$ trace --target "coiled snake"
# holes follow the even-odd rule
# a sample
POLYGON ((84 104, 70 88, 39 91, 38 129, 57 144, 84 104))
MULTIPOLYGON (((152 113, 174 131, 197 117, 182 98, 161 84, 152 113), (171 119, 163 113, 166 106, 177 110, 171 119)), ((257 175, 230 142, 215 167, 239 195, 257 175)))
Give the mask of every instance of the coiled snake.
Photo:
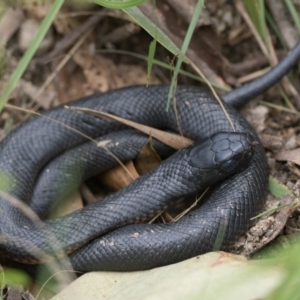
MULTIPOLYGON (((222 248, 228 246, 237 236, 245 231, 251 218, 259 211, 265 201, 268 179, 268 170, 265 153, 253 129, 234 108, 245 103, 279 80, 300 57, 300 43, 282 62, 263 78, 224 96, 225 107, 234 124, 237 133, 230 133, 232 129, 219 105, 207 89, 183 86, 179 86, 176 91, 176 115, 173 107, 166 113, 167 86, 131 87, 88 97, 73 102, 69 105, 104 111, 157 128, 179 132, 179 127, 184 136, 203 142, 174 154, 160 166, 117 193, 93 205, 59 219, 47 221, 41 225, 33 221, 12 199, 18 199, 32 206, 39 215, 44 214, 52 198, 64 193, 65 187, 72 183, 76 187, 80 181, 94 174, 98 168, 105 169, 116 163, 113 159, 94 145, 82 145, 87 139, 57 122, 63 123, 93 138, 99 137, 110 142, 106 145, 122 160, 133 159, 146 139, 143 135, 114 122, 58 107, 45 112, 47 118, 33 117, 9 134, 0 144, 0 171, 8 183, 2 189, 0 201, 0 230, 1 236, 0 253, 9 258, 24 263, 36 263, 40 258, 39 249, 48 254, 61 248, 67 251, 74 269, 79 271, 102 270, 141 270, 174 263, 212 250, 216 242, 218 233, 222 228, 224 233, 221 243, 222 248), (162 224, 132 224, 140 221, 145 221, 168 205, 168 201, 199 191, 212 183, 220 175, 221 182, 202 206, 193 210, 176 223, 162 224), (237 172, 226 180, 223 176, 223 170, 237 172), (59 170, 71 170, 76 175, 74 180, 67 171, 62 175, 59 170), (249 165, 243 161, 254 152, 249 165), (239 161, 243 169, 235 170, 239 161), (208 168, 212 166, 216 167, 210 174, 208 168), (257 145, 253 146, 253 141, 258 141, 257 145)), ((156 141, 154 145, 163 156, 171 151, 156 141)))

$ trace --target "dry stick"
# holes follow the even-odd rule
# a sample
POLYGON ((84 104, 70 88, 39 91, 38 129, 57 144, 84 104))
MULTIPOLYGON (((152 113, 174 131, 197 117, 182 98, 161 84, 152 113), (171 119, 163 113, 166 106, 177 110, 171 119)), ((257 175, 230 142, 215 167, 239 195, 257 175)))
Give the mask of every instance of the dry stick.
POLYGON ((196 72, 202 77, 205 82, 209 87, 215 97, 219 103, 223 111, 231 126, 233 130, 234 132, 235 130, 235 128, 233 123, 225 108, 223 103, 219 97, 210 83, 206 78, 199 68, 191 61, 189 61, 189 62, 196 72))
MULTIPOLYGON (((176 99, 176 95, 174 95, 173 98, 173 106, 176 120, 177 126, 178 124, 179 134, 180 134, 183 139, 184 137, 180 123, 179 116, 176 104, 177 103, 176 99)), ((182 146, 185 147, 189 145, 190 144, 186 143, 182 146)), ((177 82, 176 80, 174 91, 175 89, 176 91, 177 82)))
POLYGON ((255 38, 259 45, 262 51, 267 58, 270 58, 269 55, 268 51, 261 37, 257 31, 248 14, 247 13, 245 8, 244 5, 241 0, 236 0, 235 3, 237 9, 242 16, 245 21, 250 29, 255 38))
POLYGON ((49 117, 41 114, 37 112, 23 108, 21 108, 17 106, 9 104, 5 104, 5 107, 8 108, 24 112, 34 115, 42 117, 46 119, 54 122, 80 135, 93 142, 97 145, 97 141, 94 140, 94 139, 74 128, 65 124, 64 123, 49 117))
POLYGON ((271 67, 266 67, 268 68, 261 69, 252 73, 246 75, 239 78, 238 81, 239 83, 243 83, 254 80, 255 79, 259 77, 260 77, 265 74, 269 71, 270 71, 271 67))
MULTIPOLYGON (((66 106, 67 109, 79 111, 93 115, 98 117, 105 118, 122 123, 123 124, 130 126, 140 131, 150 135, 177 150, 178 150, 194 142, 192 140, 178 135, 169 133, 141 124, 110 114, 103 112, 92 110, 86 108, 76 107, 70 107, 66 106)), ((165 211, 162 211, 156 215, 153 219, 148 222, 151 223, 159 217, 165 211)), ((188 209, 186 212, 190 211, 188 209)), ((177 115, 176 113, 176 117, 178 117, 177 115)))
MULTIPOLYGON (((269 60, 263 55, 257 55, 257 56, 251 59, 247 59, 241 62, 237 63, 231 63, 229 66, 229 72, 235 76, 237 77, 246 75, 250 72, 253 72, 262 68, 269 66, 269 60)), ((280 60, 285 57, 286 53, 284 50, 276 50, 276 55, 279 59, 280 60)))
MULTIPOLYGON (((36 112, 21 108, 10 104, 6 104, 5 107, 33 114, 45 118, 71 130, 76 133, 95 143, 98 147, 100 146, 117 160, 117 161, 134 180, 134 176, 130 172, 118 158, 110 151, 104 146, 99 143, 90 137, 84 134, 78 130, 71 127, 59 121, 38 113, 36 112)), ((13 206, 17 207, 31 220, 39 227, 44 230, 44 224, 37 215, 33 212, 31 208, 19 200, 7 194, 0 190, 0 196, 2 196, 6 201, 10 202, 13 206)), ((34 253, 44 261, 46 262, 50 260, 50 256, 44 253, 40 248, 34 247, 34 253)), ((56 251, 57 260, 58 258, 63 266, 64 264, 63 260, 61 262, 62 256, 66 261, 67 257, 62 249, 61 251, 56 251)), ((48 266, 53 272, 57 272, 57 265, 52 261, 48 266)), ((53 234, 49 237, 55 242, 57 242, 57 240, 53 234)), ((0 243, 2 238, 5 242, 5 238, 0 236, 0 243)))
MULTIPOLYGON (((83 43, 91 32, 95 28, 96 24, 94 24, 84 34, 64 57, 62 61, 58 64, 54 71, 50 74, 46 80, 37 92, 37 94, 33 100, 35 101, 37 98, 41 96, 45 89, 53 80, 58 73, 66 64, 68 62, 78 49, 83 43)), ((131 28, 133 24, 131 23, 126 25, 131 28)), ((104 15, 102 12, 101 16, 103 16, 104 15)), ((109 14, 105 14, 106 15, 108 15, 109 14)))
POLYGON ((133 175, 131 173, 126 167, 118 158, 118 157, 113 154, 110 150, 105 147, 105 145, 104 141, 103 141, 99 143, 95 140, 87 135, 78 130, 59 121, 31 110, 24 109, 10 104, 6 104, 5 106, 6 108, 10 108, 21 111, 29 113, 35 115, 45 118, 62 126, 80 135, 96 144, 97 147, 100 147, 104 149, 109 154, 119 163, 132 179, 135 179, 133 175))
POLYGON ((108 35, 103 36, 100 42, 99 48, 100 48, 107 43, 110 43, 115 44, 119 42, 127 39, 133 35, 137 33, 141 30, 141 27, 138 26, 134 23, 126 23, 126 24, 116 28, 112 31, 107 34, 108 35))
POLYGON ((197 205, 199 201, 203 198, 210 188, 208 188, 210 187, 206 188, 204 192, 202 193, 200 197, 198 197, 194 203, 188 208, 182 212, 177 216, 175 217, 173 222, 175 222, 182 218, 185 215, 193 208, 197 205))
POLYGON ((149 224, 151 224, 163 214, 166 210, 164 210, 162 211, 152 218, 148 223, 149 224))
POLYGON ((36 96, 34 97, 33 101, 36 101, 37 98, 39 98, 46 88, 54 79, 57 75, 60 70, 62 69, 75 53, 78 49, 83 43, 94 28, 94 26, 90 28, 89 29, 77 42, 71 49, 57 66, 53 72, 51 73, 43 84, 39 89, 37 92, 36 96))
POLYGON ((105 112, 93 110, 81 107, 73 107, 65 106, 67 109, 83 112, 97 117, 104 118, 118 122, 126 125, 152 136, 161 141, 167 145, 177 150, 179 150, 187 145, 191 145, 194 141, 188 138, 180 136, 179 135, 166 132, 141 124, 134 122, 130 120, 119 117, 105 112))
POLYGON ((94 26, 101 20, 102 20, 106 14, 104 11, 104 13, 91 16, 90 18, 79 27, 75 29, 68 35, 61 39, 56 45, 53 51, 52 51, 43 57, 36 60, 37 63, 45 64, 48 61, 52 59, 60 54, 67 48, 74 44, 77 39, 86 33, 86 32, 89 28, 94 26))
POLYGON ((269 33, 267 29, 267 39, 266 43, 268 44, 268 50, 262 38, 258 32, 252 21, 249 16, 242 1, 241 0, 237 0, 235 1, 237 9, 242 16, 250 29, 250 30, 254 36, 260 47, 265 56, 270 60, 271 65, 274 65, 278 63, 278 59, 277 59, 273 45, 271 41, 271 38, 269 33))

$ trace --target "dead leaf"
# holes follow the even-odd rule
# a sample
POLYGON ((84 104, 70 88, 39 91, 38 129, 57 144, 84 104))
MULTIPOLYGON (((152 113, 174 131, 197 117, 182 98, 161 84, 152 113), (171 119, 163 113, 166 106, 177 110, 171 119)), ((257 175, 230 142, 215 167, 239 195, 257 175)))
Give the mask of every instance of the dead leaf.
POLYGON ((110 187, 116 190, 119 190, 130 184, 133 180, 139 177, 139 175, 136 170, 134 166, 132 161, 130 161, 123 164, 127 168, 127 172, 122 166, 117 166, 113 168, 112 168, 97 177, 100 179, 100 180, 110 187), (128 171, 129 171, 132 176, 128 175, 128 171))
POLYGON ((160 157, 155 150, 152 145, 152 137, 150 136, 146 144, 144 145, 135 161, 135 166, 139 174, 139 175, 143 175, 157 166, 158 166, 161 161, 160 157))
POLYGON ((74 191, 76 192, 71 193, 71 195, 55 205, 54 206, 51 210, 49 217, 50 219, 60 217, 67 214, 71 213, 83 207, 83 202, 80 194, 78 191, 74 191))
MULTIPOLYGON (((61 69, 54 80, 55 85, 58 92, 58 98, 60 103, 66 103, 73 99, 83 97, 87 95, 92 94, 92 91, 87 91, 85 87, 85 78, 80 69, 76 68, 76 65, 71 59, 65 67, 61 69)), ((55 65, 56 64, 60 63, 55 61, 55 65)), ((44 96, 44 91, 43 94, 44 96)))
MULTIPOLYGON (((81 67, 86 78, 87 84, 87 88, 92 92, 96 91, 105 92, 109 90, 133 85, 147 85, 147 75, 143 68, 139 66, 127 65, 120 65, 116 66, 113 61, 105 57, 98 55, 81 52, 77 52, 73 57, 75 62, 81 67)), ((151 81, 152 84, 157 84, 161 82, 158 79, 152 76, 151 81)))
POLYGON ((277 150, 282 148, 283 144, 283 139, 279 137, 273 135, 265 134, 259 134, 259 139, 261 140, 263 147, 272 150, 277 150))
POLYGON ((67 11, 66 7, 65 9, 64 7, 59 13, 57 17, 54 21, 54 25, 57 32, 63 35, 67 35, 73 32, 76 28, 80 26, 80 22, 78 18, 76 18, 66 17, 65 14, 67 11))
POLYGON ((5 15, 1 16, 0 23, 0 44, 4 46, 18 29, 22 23, 24 19, 24 15, 23 11, 19 8, 10 8, 6 10, 5 15))
POLYGON ((71 110, 79 111, 87 113, 98 117, 105 118, 127 125, 138 130, 156 138, 156 139, 177 150, 181 149, 187 146, 192 144, 194 141, 188 138, 180 136, 179 135, 166 132, 141 124, 132 121, 107 113, 79 107, 74 107, 64 106, 71 110))
POLYGON ((284 151, 279 153, 275 155, 275 159, 281 161, 289 161, 294 163, 300 166, 300 148, 299 148, 292 150, 288 151, 284 151))

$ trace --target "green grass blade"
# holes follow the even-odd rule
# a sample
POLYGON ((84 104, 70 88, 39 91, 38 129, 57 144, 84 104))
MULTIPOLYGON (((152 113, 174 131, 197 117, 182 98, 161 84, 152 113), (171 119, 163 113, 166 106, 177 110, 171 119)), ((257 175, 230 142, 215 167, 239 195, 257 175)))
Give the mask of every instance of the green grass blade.
POLYGON ((252 21, 258 32, 262 38, 266 46, 268 45, 267 40, 267 30, 265 18, 265 7, 264 0, 254 0, 250 1, 246 0, 243 0, 244 3, 248 13, 252 21))
POLYGON ((187 62, 187 60, 181 53, 179 48, 171 41, 169 37, 154 24, 148 17, 143 14, 139 8, 135 7, 129 7, 131 8, 127 8, 123 9, 123 11, 136 21, 142 28, 146 31, 163 46, 172 53, 176 56, 180 57, 183 61, 187 62))
MULTIPOLYGON (((148 57, 143 55, 128 51, 116 49, 100 49, 102 50, 97 50, 98 53, 105 53, 103 54, 110 53, 115 53, 120 54, 133 56, 133 57, 144 60, 144 61, 148 61, 148 57)), ((204 83, 206 82, 199 76, 183 70, 179 70, 179 74, 204 83)), ((154 58, 152 63, 160 67, 164 68, 168 70, 173 70, 173 67, 168 64, 154 58)), ((224 91, 229 92, 231 89, 218 84, 213 82, 209 83, 215 88, 224 91)))
POLYGON ((27 67, 36 51, 39 45, 43 39, 56 16, 64 2, 64 0, 55 0, 55 1, 51 8, 49 12, 43 21, 34 39, 25 53, 22 57, 17 67, 13 73, 9 81, 5 87, 0 97, 0 112, 1 112, 11 93, 17 84, 19 80, 22 76, 27 67))
POLYGON ((261 35, 267 48, 268 48, 267 34, 267 30, 265 14, 265 5, 264 0, 259 0, 259 9, 258 13, 259 17, 259 23, 261 35))
POLYGON ((288 51, 288 48, 286 43, 281 33, 273 19, 268 11, 266 11, 265 13, 267 24, 268 22, 270 26, 275 33, 277 37, 280 41, 280 43, 285 51, 288 51))
POLYGON ((155 54, 156 46, 156 39, 155 39, 150 43, 148 56, 147 73, 147 84, 151 83, 150 82, 150 80, 152 69, 155 54))
POLYGON ((246 0, 243 0, 244 4, 251 19, 257 30, 262 37, 261 24, 260 25, 261 21, 259 10, 260 10, 260 6, 259 1, 261 0, 254 0, 250 1, 246 0))
MULTIPOLYGON (((196 26, 198 20, 202 10, 202 6, 203 6, 202 0, 198 0, 196 7, 187 32, 185 36, 181 50, 182 57, 183 55, 184 57, 196 26)), ((168 110, 170 106, 171 98, 174 96, 177 79, 180 68, 183 61, 181 57, 178 57, 171 83, 167 102, 167 110, 168 110)))
POLYGON ((94 2, 100 5, 108 8, 117 9, 123 9, 139 5, 146 1, 147 0, 113 0, 115 1, 109 0, 94 0, 94 2))
POLYGON ((285 0, 285 2, 291 14, 296 26, 298 32, 300 35, 300 20, 299 15, 292 1, 290 0, 285 0))

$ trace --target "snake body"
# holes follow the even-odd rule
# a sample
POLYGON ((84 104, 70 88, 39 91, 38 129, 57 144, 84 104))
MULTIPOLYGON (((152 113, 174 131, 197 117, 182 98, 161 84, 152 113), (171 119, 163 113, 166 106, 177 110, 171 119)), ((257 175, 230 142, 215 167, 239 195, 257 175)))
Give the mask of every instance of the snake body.
MULTIPOLYGON (((249 124, 232 106, 225 103, 225 108, 233 122, 237 132, 246 133, 250 140, 257 141, 251 161, 248 166, 239 171, 216 187, 206 202, 175 223, 167 224, 131 224, 140 221, 144 221, 168 204, 156 201, 175 195, 176 188, 186 195, 205 187, 200 185, 184 173, 186 154, 195 152, 186 149, 173 156, 160 167, 134 182, 130 186, 105 200, 61 218, 40 224, 35 222, 14 199, 18 199, 27 204, 34 205, 35 201, 30 204, 36 181, 51 170, 50 160, 70 149, 85 142, 86 137, 60 124, 62 123, 92 138, 112 134, 127 128, 123 125, 66 109, 61 106, 50 110, 45 113, 46 118, 33 117, 8 135, 0 144, 0 164, 1 176, 5 176, 7 183, 2 189, 0 201, 0 229, 2 241, 0 251, 5 256, 22 263, 37 263, 41 257, 40 250, 49 254, 61 248, 70 253, 70 260, 75 270, 81 271, 100 270, 142 270, 177 262, 202 253, 213 250, 217 243, 223 250, 239 235, 246 230, 250 220, 263 205, 267 190, 268 176, 266 156, 257 136, 249 124), (221 240, 217 241, 219 231, 223 232, 221 240), (164 180, 167 176, 172 179, 168 183, 164 180)), ((176 91, 176 111, 173 106, 167 113, 165 109, 169 86, 151 86, 149 87, 131 87, 88 97, 73 102, 69 105, 108 112, 127 119, 161 129, 177 132, 197 141, 211 141, 210 137, 220 132, 231 132, 232 128, 216 100, 207 89, 191 87, 179 86, 176 91)), ((131 159, 133 154, 130 149, 122 156, 123 160, 131 159)), ((225 97, 226 102, 235 104, 235 98, 225 97)), ((246 98, 255 96, 253 90, 246 98)), ((44 213, 44 208, 39 212, 37 207, 38 214, 44 213)), ((207 147, 200 145, 199 150, 207 147)), ((300 53, 299 44, 296 49, 300 53)))

